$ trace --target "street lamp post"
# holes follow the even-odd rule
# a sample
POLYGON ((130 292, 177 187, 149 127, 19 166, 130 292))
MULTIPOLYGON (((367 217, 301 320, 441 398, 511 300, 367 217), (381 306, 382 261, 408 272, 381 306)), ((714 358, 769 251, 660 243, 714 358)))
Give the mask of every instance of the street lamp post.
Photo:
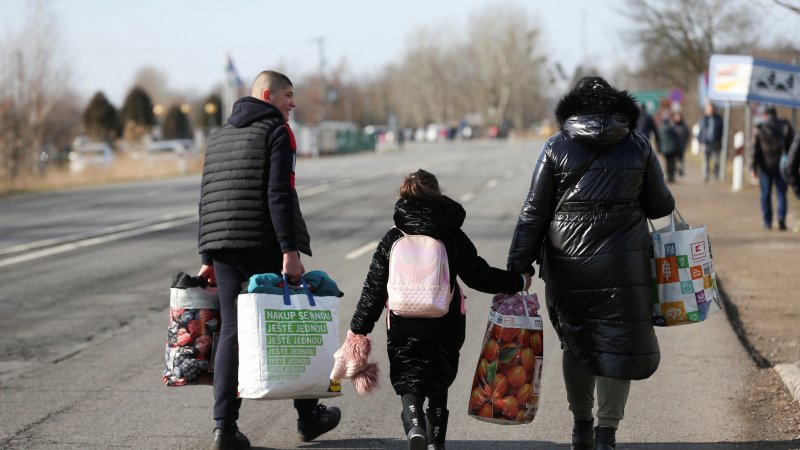
POLYGON ((208 121, 208 127, 209 133, 215 124, 214 117, 217 110, 216 104, 212 102, 209 102, 204 105, 204 110, 207 115, 208 121))

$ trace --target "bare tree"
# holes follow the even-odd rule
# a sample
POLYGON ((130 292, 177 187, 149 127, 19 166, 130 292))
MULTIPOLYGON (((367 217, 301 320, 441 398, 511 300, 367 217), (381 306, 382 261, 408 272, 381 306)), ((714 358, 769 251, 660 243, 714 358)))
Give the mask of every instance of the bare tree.
POLYGON ((144 90, 148 95, 154 105, 159 105, 165 109, 170 102, 174 99, 168 88, 168 77, 163 71, 151 66, 146 66, 139 69, 134 76, 132 84, 132 89, 138 87, 144 90))
POLYGON ((649 78, 656 84, 681 87, 686 91, 694 88, 697 75, 708 69, 710 55, 716 52, 734 51, 738 53, 753 48, 757 41, 758 12, 746 2, 738 0, 626 0, 619 12, 631 20, 632 28, 627 40, 632 44, 639 47, 641 56, 640 75, 649 78))
POLYGON ((527 106, 538 104, 538 95, 545 73, 544 58, 537 55, 538 49, 539 28, 529 16, 525 8, 515 4, 502 4, 498 5, 488 5, 472 15, 468 35, 466 59, 469 63, 469 92, 474 98, 476 111, 482 112, 490 123, 499 124, 505 120, 512 119, 517 127, 521 127, 527 106))
POLYGON ((441 27, 419 27, 409 39, 404 57, 397 72, 392 74, 392 91, 391 102, 401 123, 423 124, 432 122, 444 123, 457 118, 453 111, 453 101, 451 91, 457 88, 449 82, 455 69, 452 55, 449 49, 453 47, 452 38, 446 34, 448 30, 441 27))
POLYGON ((3 119, 0 123, 0 179, 10 180, 22 175, 28 175, 36 172, 38 155, 42 147, 49 139, 47 124, 56 106, 72 95, 69 86, 69 70, 59 56, 63 54, 59 45, 57 21, 44 0, 37 0, 31 7, 31 12, 19 33, 4 43, 0 49, 0 100, 3 104, 2 113, 3 119))
POLYGON ((800 1, 796 0, 772 0, 773 3, 778 5, 796 14, 800 14, 800 1))

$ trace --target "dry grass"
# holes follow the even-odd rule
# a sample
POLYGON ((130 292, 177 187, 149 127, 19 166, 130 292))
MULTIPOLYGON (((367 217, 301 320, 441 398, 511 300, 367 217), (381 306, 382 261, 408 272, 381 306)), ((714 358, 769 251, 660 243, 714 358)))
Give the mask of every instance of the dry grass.
POLYGON ((51 169, 42 176, 34 176, 22 177, 12 180, 0 180, 0 195, 28 192, 43 192, 68 188, 97 185, 118 182, 162 178, 187 174, 202 173, 203 157, 190 158, 187 162, 185 171, 181 171, 176 161, 172 160, 146 161, 133 159, 122 156, 116 159, 112 167, 105 169, 88 168, 80 173, 71 173, 67 168, 59 169, 51 169))

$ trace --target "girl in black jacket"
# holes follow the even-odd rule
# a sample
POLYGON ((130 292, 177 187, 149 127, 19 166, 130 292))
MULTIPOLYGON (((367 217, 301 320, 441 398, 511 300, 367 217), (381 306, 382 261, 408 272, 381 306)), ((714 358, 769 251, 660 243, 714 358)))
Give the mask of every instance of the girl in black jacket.
POLYGON ((436 176, 421 169, 406 177, 400 188, 400 197, 395 206, 394 218, 395 226, 386 233, 374 254, 361 296, 351 322, 350 331, 357 335, 368 335, 381 315, 387 300, 387 284, 389 268, 389 256, 392 246, 403 234, 422 234, 441 240, 445 246, 451 276, 450 283, 453 296, 448 312, 441 318, 407 318, 388 312, 387 346, 390 365, 390 380, 402 403, 401 418, 411 449, 429 449, 444 449, 448 412, 446 405, 448 388, 456 377, 460 349, 465 339, 465 322, 464 297, 456 280, 456 274, 471 288, 488 293, 512 293, 529 288, 530 276, 494 268, 478 255, 474 245, 461 229, 466 213, 460 204, 441 194, 436 176), (429 408, 423 414, 422 407, 427 396, 429 408))

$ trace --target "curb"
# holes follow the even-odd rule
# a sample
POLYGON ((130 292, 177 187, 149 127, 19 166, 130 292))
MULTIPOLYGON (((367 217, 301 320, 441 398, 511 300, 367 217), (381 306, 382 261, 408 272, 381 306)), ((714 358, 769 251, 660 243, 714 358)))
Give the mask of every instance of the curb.
POLYGON ((800 367, 794 364, 778 364, 774 366, 774 370, 778 373, 795 400, 800 402, 800 367))

